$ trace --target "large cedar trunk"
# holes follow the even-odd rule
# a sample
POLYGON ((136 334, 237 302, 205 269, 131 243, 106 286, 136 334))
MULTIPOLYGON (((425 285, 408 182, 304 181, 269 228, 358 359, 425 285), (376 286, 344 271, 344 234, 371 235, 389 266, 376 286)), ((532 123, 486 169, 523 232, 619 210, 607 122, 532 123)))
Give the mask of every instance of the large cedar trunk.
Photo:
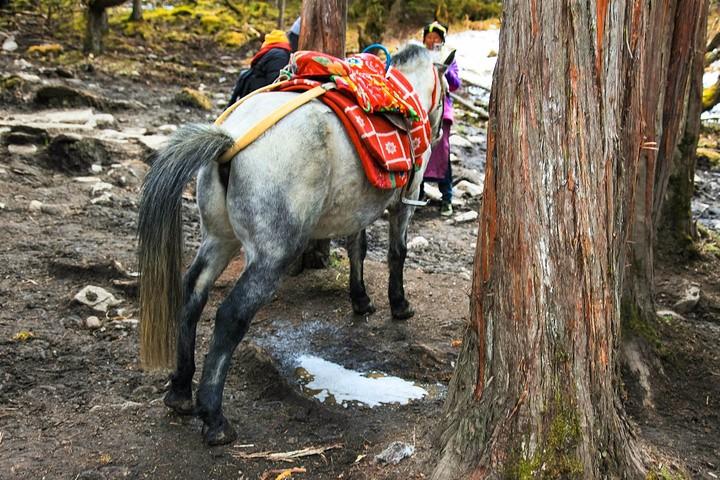
MULTIPOLYGON (((487 168, 471 300, 471 319, 448 395, 439 440, 440 453, 433 479, 490 478, 642 478, 643 466, 619 401, 618 351, 620 327, 620 296, 640 164, 656 158, 662 138, 658 126, 670 112, 658 105, 674 83, 658 69, 668 33, 666 22, 674 22, 677 0, 618 2, 595 2, 506 0, 490 108, 487 168)), ((685 4, 685 19, 694 18, 685 4)))
POLYGON ((704 43, 707 13, 707 0, 666 0, 658 4, 653 13, 659 24, 656 35, 650 69, 647 73, 646 85, 659 84, 661 88, 650 88, 646 97, 647 102, 644 111, 645 137, 656 142, 657 151, 647 150, 641 159, 639 167, 637 194, 634 206, 634 218, 628 250, 628 267, 625 278, 622 304, 624 322, 630 331, 655 320, 654 291, 654 253, 655 239, 670 176, 680 140, 683 136, 686 114, 692 114, 695 118, 687 118, 699 129, 699 111, 687 112, 690 73, 693 69, 696 47, 700 37, 704 43))

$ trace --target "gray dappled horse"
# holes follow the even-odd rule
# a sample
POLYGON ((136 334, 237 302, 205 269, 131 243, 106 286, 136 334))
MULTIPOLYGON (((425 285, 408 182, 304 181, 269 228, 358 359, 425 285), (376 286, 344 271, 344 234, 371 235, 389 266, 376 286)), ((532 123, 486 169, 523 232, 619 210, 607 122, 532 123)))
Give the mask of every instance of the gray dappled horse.
MULTIPOLYGON (((347 248, 351 266, 350 295, 354 312, 365 315, 376 310, 365 290, 362 265, 367 251, 365 228, 389 209, 389 299, 393 318, 404 319, 414 315, 404 294, 403 269, 406 253, 406 229, 414 208, 402 201, 402 197, 416 201, 430 149, 426 152, 423 167, 403 189, 381 190, 369 184, 354 147, 336 115, 320 101, 310 102, 288 115, 234 157, 230 163, 220 165, 216 160, 259 120, 297 93, 274 92, 253 96, 235 110, 222 126, 188 125, 178 130, 153 162, 143 186, 139 212, 139 246, 141 325, 141 357, 146 369, 176 367, 164 403, 181 414, 198 414, 204 422, 203 437, 210 446, 234 441, 236 434, 222 412, 222 394, 231 356, 245 334, 256 311, 272 297, 286 268, 302 251, 310 239, 347 237, 347 248), (245 268, 239 280, 217 310, 213 335, 193 407, 192 380, 195 370, 196 324, 206 303, 210 288, 242 246, 245 253, 245 268), (202 243, 181 284, 182 254, 181 198, 184 187, 197 172, 197 200, 201 219, 202 243)), ((420 45, 409 45, 394 57, 394 67, 406 75, 428 113, 434 136, 439 136, 444 98, 444 65, 434 64, 431 53, 420 45)))

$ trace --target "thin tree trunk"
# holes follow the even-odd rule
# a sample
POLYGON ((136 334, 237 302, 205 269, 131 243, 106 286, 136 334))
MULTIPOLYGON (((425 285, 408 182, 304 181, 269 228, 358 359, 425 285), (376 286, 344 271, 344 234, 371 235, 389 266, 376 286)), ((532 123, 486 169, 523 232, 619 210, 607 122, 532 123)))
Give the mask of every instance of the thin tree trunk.
MULTIPOLYGON (((347 0, 303 0, 302 13, 302 24, 299 41, 299 49, 320 51, 341 58, 345 57, 345 47, 347 12, 347 0)), ((303 268, 326 268, 329 264, 330 239, 311 241, 305 251, 301 264, 293 267, 294 273, 299 273, 303 268)))
POLYGON ((438 480, 472 478, 642 478, 643 467, 618 395, 618 354, 620 323, 620 296, 640 164, 655 156, 662 138, 656 128, 670 112, 658 104, 675 83, 657 71, 659 54, 668 40, 665 22, 674 22, 675 3, 683 0, 623 2, 595 2, 506 0, 490 106, 487 169, 471 299, 471 320, 448 395, 439 438, 440 456, 432 478, 438 480))
POLYGON ((284 0, 278 0, 278 6, 279 12, 277 24, 277 28, 280 30, 284 30, 285 16, 285 9, 286 1, 284 0))
POLYGON ((127 0, 90 0, 88 4, 86 12, 86 28, 83 49, 85 53, 91 53, 95 55, 99 55, 104 51, 103 42, 103 34, 108 30, 107 14, 106 10, 107 8, 123 4, 127 0))
POLYGON ((304 0, 302 12, 302 27, 299 42, 299 48, 303 50, 317 50, 338 57, 345 57, 345 36, 347 16, 347 0, 304 0))
POLYGON ((128 20, 137 22, 143 20, 142 9, 142 0, 133 0, 132 12, 128 20))

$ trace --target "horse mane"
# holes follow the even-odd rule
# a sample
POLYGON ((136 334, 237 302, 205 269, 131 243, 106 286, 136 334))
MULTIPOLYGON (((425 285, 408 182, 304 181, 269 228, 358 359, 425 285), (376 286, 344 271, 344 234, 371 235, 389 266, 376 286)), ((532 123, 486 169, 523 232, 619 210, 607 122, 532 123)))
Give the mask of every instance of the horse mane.
POLYGON ((399 66, 406 65, 415 61, 416 60, 424 60, 431 61, 431 57, 429 51, 422 45, 418 43, 409 43, 398 52, 392 56, 392 62, 394 66, 399 66))

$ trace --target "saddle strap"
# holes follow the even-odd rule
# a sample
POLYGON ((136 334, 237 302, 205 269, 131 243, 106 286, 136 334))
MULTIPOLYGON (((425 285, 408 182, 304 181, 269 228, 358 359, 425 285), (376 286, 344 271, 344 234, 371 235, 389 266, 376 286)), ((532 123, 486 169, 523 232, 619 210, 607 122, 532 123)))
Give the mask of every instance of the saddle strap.
MULTIPOLYGON (((282 105, 261 120, 247 132, 235 141, 235 143, 218 159, 218 163, 224 163, 229 161, 239 152, 249 145, 284 117, 301 106, 324 94, 335 87, 334 83, 327 83, 308 90, 282 105)), ((243 101, 256 93, 262 93, 257 91, 242 99, 228 109, 216 120, 215 124, 220 125, 239 104, 243 101)), ((273 84, 274 88, 266 88, 261 91, 267 91, 277 87, 280 84, 273 84)))

